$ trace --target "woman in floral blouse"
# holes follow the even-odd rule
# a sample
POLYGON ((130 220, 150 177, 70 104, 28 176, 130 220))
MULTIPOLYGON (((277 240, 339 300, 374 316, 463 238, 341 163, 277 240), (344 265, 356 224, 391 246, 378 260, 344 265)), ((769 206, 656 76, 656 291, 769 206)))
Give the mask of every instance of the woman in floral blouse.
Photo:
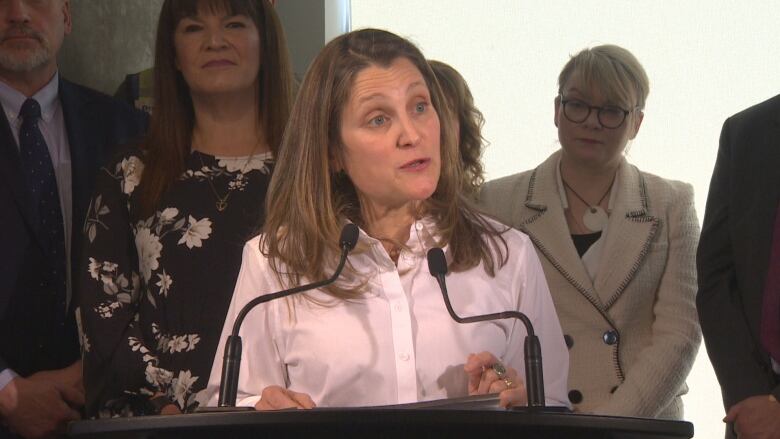
POLYGON ((263 206, 273 161, 291 105, 292 75, 283 33, 276 13, 267 0, 165 0, 159 19, 154 73, 155 105, 148 137, 140 147, 124 151, 97 175, 96 190, 84 228, 83 268, 78 287, 83 332, 84 368, 88 416, 107 416, 186 412, 196 408, 196 393, 206 386, 221 329, 240 265, 242 244, 257 233, 264 218, 263 206))

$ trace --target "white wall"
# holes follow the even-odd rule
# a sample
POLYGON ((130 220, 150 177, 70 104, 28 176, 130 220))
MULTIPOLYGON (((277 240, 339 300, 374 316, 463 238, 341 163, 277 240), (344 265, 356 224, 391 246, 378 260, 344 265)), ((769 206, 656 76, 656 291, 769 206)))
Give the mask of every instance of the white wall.
MULTIPOLYGON (((557 92, 556 77, 569 56, 584 47, 605 43, 618 44, 632 51, 645 66, 652 83, 643 125, 629 152, 629 160, 644 170, 666 177, 690 182, 695 186, 697 211, 701 220, 723 120, 733 113, 780 93, 780 32, 776 31, 780 10, 780 3, 775 0, 730 1, 726 0, 643 1, 631 0, 442 0, 352 0, 352 28, 373 27, 387 29, 415 41, 428 58, 443 60, 458 69, 469 83, 476 100, 487 121, 483 135, 491 142, 484 156, 488 180, 534 167, 558 147, 553 118, 553 100, 557 92)), ((697 438, 722 438, 723 414, 719 389, 703 348, 688 382, 692 392, 685 398, 687 419, 694 422, 697 438)))

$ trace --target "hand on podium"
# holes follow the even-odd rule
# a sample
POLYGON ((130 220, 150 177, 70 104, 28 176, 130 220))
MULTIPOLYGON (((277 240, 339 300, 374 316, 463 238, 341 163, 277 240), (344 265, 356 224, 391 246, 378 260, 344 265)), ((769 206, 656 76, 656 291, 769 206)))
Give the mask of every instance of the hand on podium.
POLYGON ((734 429, 740 439, 780 439, 780 403, 771 395, 760 395, 747 398, 732 406, 724 419, 725 422, 734 424, 734 429))
POLYGON ((468 387, 469 395, 491 394, 498 393, 500 400, 500 407, 508 408, 512 406, 527 405, 527 395, 524 382, 519 378, 516 370, 511 367, 507 368, 491 353, 484 351, 477 354, 470 354, 464 367, 469 378, 468 387))
POLYGON ((316 407, 316 405, 308 394, 300 393, 277 386, 267 386, 262 392, 260 401, 255 406, 255 410, 277 410, 294 408, 301 409, 310 409, 316 407))

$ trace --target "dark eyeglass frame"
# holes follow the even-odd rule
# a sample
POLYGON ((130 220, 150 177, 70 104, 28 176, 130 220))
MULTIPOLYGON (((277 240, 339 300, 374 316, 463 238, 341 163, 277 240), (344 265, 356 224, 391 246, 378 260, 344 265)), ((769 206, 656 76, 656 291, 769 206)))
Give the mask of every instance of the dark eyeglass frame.
POLYGON ((585 122, 589 117, 593 110, 597 110, 597 117, 598 121, 604 128, 611 129, 616 129, 622 126, 630 113, 638 108, 637 106, 629 111, 617 106, 593 106, 579 99, 568 99, 561 95, 560 96, 560 100, 564 116, 571 122, 579 124, 585 122), (588 107, 588 111, 581 120, 575 120, 566 112, 567 104, 571 102, 575 102, 580 104, 584 107, 588 107), (609 110, 618 110, 623 113, 623 117, 617 125, 608 125, 603 122, 602 117, 603 112, 609 110))

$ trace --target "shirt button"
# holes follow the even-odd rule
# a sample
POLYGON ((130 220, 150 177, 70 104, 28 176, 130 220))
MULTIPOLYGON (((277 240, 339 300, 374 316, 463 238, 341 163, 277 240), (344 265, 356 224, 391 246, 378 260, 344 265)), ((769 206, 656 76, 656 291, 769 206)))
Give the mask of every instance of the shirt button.
POLYGON ((403 306, 399 303, 396 303, 394 307, 395 311, 400 312, 403 310, 403 306))
POLYGON ((399 355, 399 359, 403 361, 409 361, 410 357, 411 356, 407 353, 403 353, 399 355))
POLYGON ((612 330, 607 330, 603 335, 603 340, 605 344, 609 345, 613 345, 617 343, 618 341, 618 335, 616 331, 612 330))
POLYGON ((418 231, 421 231, 423 228, 423 224, 419 222, 417 222, 415 226, 418 231))

